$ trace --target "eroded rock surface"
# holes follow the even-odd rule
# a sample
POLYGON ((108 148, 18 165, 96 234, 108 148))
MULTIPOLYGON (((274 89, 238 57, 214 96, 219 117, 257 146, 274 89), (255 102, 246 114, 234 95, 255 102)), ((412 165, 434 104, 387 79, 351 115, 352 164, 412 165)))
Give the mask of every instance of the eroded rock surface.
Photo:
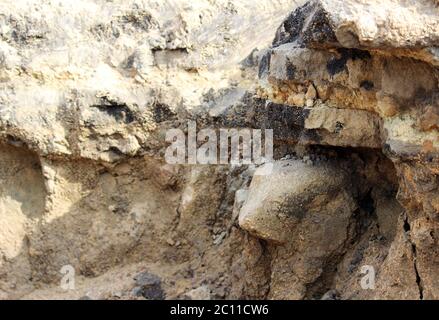
MULTIPOLYGON (((392 218, 398 229, 391 232, 393 241, 388 247, 374 250, 389 252, 382 257, 383 264, 378 273, 378 277, 392 279, 393 283, 382 280, 377 291, 365 294, 361 290, 353 295, 381 298, 410 298, 433 299, 438 298, 434 276, 438 269, 436 255, 437 216, 439 212, 434 199, 438 198, 437 180, 438 146, 437 114, 439 109, 437 57, 434 53, 438 44, 438 25, 439 9, 436 1, 385 1, 364 3, 357 1, 322 1, 309 1, 289 15, 278 30, 272 49, 268 50, 260 67, 261 87, 260 94, 280 106, 289 106, 303 117, 302 130, 296 135, 298 144, 309 144, 346 147, 364 147, 381 152, 393 162, 398 188, 397 199, 399 204, 372 188, 371 199, 374 206, 371 212, 376 215, 379 232, 387 239, 389 235, 384 236, 389 224, 383 220, 392 218), (392 273, 387 267, 401 258, 395 258, 395 250, 406 258, 397 268, 403 274, 411 274, 405 278, 392 273)), ((363 248, 358 260, 365 264, 369 258, 363 251, 371 250, 372 244, 364 245, 360 239, 357 247, 363 248)), ((335 278, 335 287, 339 286, 338 279, 343 272, 341 268, 335 278)), ((341 296, 352 297, 349 293, 342 290, 341 296)))
POLYGON ((234 1, 89 1, 7 0, 0 3, 0 299, 24 298, 91 299, 439 299, 439 177, 439 8, 436 0, 390 0, 234 1), (195 121, 198 128, 244 128, 273 129, 275 161, 270 175, 260 174, 264 167, 252 165, 172 165, 165 162, 166 130, 180 128, 187 132, 188 120, 195 121), (73 267, 76 288, 63 289, 63 266, 73 267), (375 288, 363 288, 364 267, 375 270, 375 288))
MULTIPOLYGON (((241 227, 260 238, 279 243, 289 242, 295 233, 304 232, 302 223, 307 224, 302 220, 310 218, 309 213, 324 214, 319 222, 323 225, 335 225, 334 221, 328 222, 324 220, 334 215, 336 220, 338 215, 349 217, 355 209, 349 190, 348 172, 335 164, 322 162, 317 164, 308 164, 300 160, 285 160, 276 162, 270 175, 259 175, 257 170, 251 182, 247 199, 240 211, 239 222, 241 227)), ((343 230, 346 228, 334 228, 338 230, 343 230)))

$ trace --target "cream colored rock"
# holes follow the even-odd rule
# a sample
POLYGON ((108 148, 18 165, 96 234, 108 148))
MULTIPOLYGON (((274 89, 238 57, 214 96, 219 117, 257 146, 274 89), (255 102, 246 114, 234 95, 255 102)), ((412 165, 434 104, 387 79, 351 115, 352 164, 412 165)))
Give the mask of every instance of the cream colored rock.
POLYGON ((439 298, 438 158, 438 1, 428 0, 314 0, 302 6, 306 1, 152 0, 78 0, 2 0, 0 10, 0 299, 20 298, 133 299, 134 275, 147 272, 162 278, 159 289, 168 299, 185 298, 256 299, 320 299, 327 292, 336 292, 341 299, 435 299, 439 298), (167 165, 163 158, 167 129, 186 128, 187 119, 197 120, 200 127, 273 128, 276 162, 273 170, 241 166, 167 165), (362 290, 359 282, 363 265, 374 266, 377 275, 376 290, 362 290), (66 264, 74 268, 76 289, 65 291, 59 286, 66 264), (273 47, 265 49, 274 38, 273 47))
POLYGON ((333 24, 337 38, 344 47, 351 47, 362 46, 371 48, 384 47, 404 48, 433 46, 439 44, 439 35, 437 31, 439 28, 439 9, 435 0, 428 0, 420 1, 412 0, 408 1, 398 0, 372 0, 367 2, 352 0, 321 0, 320 2, 325 10, 330 13, 330 19, 333 24), (353 35, 355 38, 355 42, 351 41, 353 35))
POLYGON ((313 100, 317 98, 317 92, 313 84, 310 84, 307 90, 306 94, 306 98, 309 99, 313 100))
POLYGON ((188 292, 184 295, 187 297, 191 300, 211 300, 211 294, 210 290, 208 286, 204 285, 204 286, 199 287, 188 292))
POLYGON ((148 148, 151 131, 156 129, 154 114, 156 105, 174 112, 178 107, 183 113, 203 105, 205 94, 229 88, 231 82, 242 83, 242 92, 256 86, 256 82, 249 82, 247 77, 254 78, 254 72, 249 75, 242 75, 239 65, 255 48, 267 46, 272 39, 273 31, 296 2, 288 0, 256 2, 247 0, 234 3, 225 0, 173 1, 136 0, 124 1, 70 1, 28 0, 8 1, 0 3, 0 80, 0 132, 20 139, 40 154, 76 157, 108 162, 114 162, 148 148))
POLYGON ((355 110, 339 109, 322 106, 321 107, 309 109, 309 114, 305 120, 304 128, 309 129, 314 129, 323 130, 325 133, 321 135, 323 139, 320 143, 325 144, 343 146, 378 148, 381 146, 380 127, 379 119, 373 114, 369 112, 360 110, 355 110))
POLYGON ((284 160, 275 162, 271 175, 258 175, 257 170, 250 186, 248 197, 240 212, 239 223, 241 227, 257 237, 277 243, 284 243, 291 239, 302 219, 306 219, 307 215, 318 207, 327 206, 334 199, 336 194, 343 193, 347 185, 347 173, 333 164, 323 163, 315 166, 307 164, 301 161, 284 160))

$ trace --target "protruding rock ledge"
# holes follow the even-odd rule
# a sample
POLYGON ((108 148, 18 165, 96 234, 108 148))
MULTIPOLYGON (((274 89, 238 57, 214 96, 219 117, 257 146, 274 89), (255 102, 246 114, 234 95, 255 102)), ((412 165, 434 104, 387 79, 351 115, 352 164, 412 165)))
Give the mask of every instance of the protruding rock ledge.
POLYGON ((413 57, 437 65, 439 64, 437 49, 439 45, 439 8, 436 0, 413 1, 393 0, 375 0, 364 2, 353 0, 314 0, 308 2, 290 14, 278 30, 273 44, 275 47, 286 43, 295 43, 301 46, 320 48, 354 48, 368 50, 377 50, 392 51, 394 55, 413 57))

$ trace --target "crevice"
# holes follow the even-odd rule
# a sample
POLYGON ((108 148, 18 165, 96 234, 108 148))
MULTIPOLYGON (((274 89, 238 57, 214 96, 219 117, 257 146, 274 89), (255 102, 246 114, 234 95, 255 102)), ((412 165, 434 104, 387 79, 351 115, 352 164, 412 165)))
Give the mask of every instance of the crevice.
POLYGON ((181 218, 181 213, 180 206, 178 206, 175 211, 176 211, 176 214, 175 219, 173 225, 172 231, 174 231, 178 230, 180 224, 181 218))
POLYGON ((404 221, 404 225, 403 226, 404 230, 408 236, 407 238, 410 243, 412 251, 413 257, 413 265, 415 273, 417 286, 418 286, 419 294, 419 299, 423 301, 424 295, 424 290, 422 280, 420 276, 420 275, 417 264, 417 251, 416 244, 412 241, 410 231, 411 233, 411 226, 408 217, 407 213, 405 213, 404 221))
POLYGON ((260 239, 258 239, 260 245, 262 249, 262 252, 258 260, 258 263, 262 263, 266 266, 265 269, 265 273, 267 281, 266 285, 266 289, 263 295, 262 299, 264 300, 268 300, 269 295, 271 291, 272 275, 272 262, 273 258, 268 247, 268 243, 264 240, 260 239), (266 261, 260 261, 262 260, 268 260, 266 261))

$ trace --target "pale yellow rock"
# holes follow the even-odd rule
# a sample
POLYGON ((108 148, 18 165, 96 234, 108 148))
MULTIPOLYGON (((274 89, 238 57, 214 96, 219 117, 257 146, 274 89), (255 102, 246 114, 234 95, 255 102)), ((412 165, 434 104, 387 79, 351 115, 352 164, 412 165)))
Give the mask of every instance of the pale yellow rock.
POLYGON ((295 106, 302 107, 306 105, 306 97, 304 93, 296 93, 298 94, 293 94, 287 99, 288 103, 295 106))
POLYGON ((337 109, 322 105, 322 106, 309 109, 309 114, 305 121, 305 129, 321 129, 325 131, 326 135, 322 135, 322 139, 321 143, 325 144, 343 146, 368 147, 377 148, 381 147, 380 128, 379 118, 373 113, 361 110, 337 109))
POLYGON ((313 84, 310 84, 307 90, 306 94, 306 98, 309 99, 313 100, 317 98, 317 92, 313 84))
MULTIPOLYGON (((307 214, 332 199, 335 191, 342 192, 347 173, 333 164, 325 163, 315 166, 305 163, 300 160, 282 160, 274 163, 271 175, 259 175, 258 171, 264 170, 263 166, 257 170, 250 186, 247 198, 239 214, 239 225, 244 229, 257 237, 277 243, 287 243, 296 227, 302 219, 306 219, 307 214)), ((347 201, 342 206, 346 205, 347 201)))
POLYGON ((377 107, 379 114, 383 117, 391 117, 395 116, 398 112, 399 110, 398 106, 394 100, 394 99, 388 96, 377 94, 377 107))

